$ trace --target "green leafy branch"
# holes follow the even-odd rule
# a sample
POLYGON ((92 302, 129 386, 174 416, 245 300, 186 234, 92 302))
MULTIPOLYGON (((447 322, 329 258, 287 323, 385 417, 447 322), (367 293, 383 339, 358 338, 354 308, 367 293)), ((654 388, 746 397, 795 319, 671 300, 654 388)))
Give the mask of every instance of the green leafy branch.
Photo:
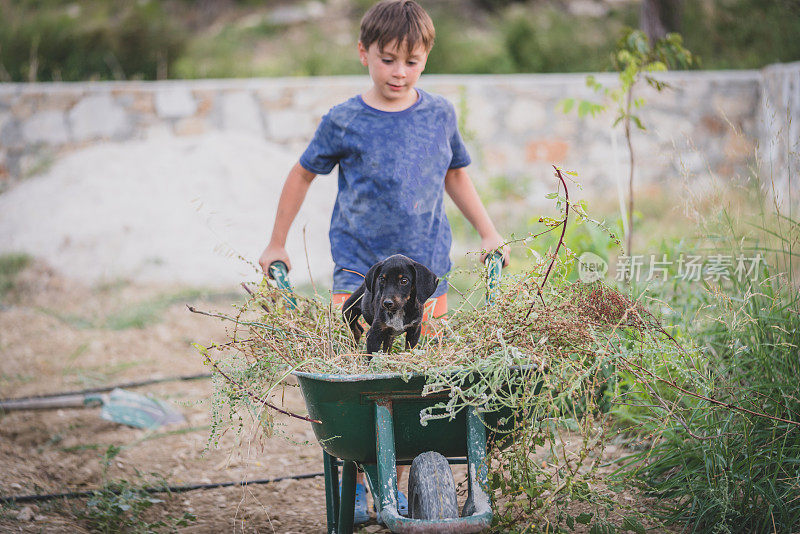
POLYGON ((566 114, 576 108, 579 117, 583 118, 589 115, 595 117, 613 107, 616 114, 613 127, 623 124, 629 155, 629 184, 626 233, 628 254, 632 254, 633 219, 634 203, 633 191, 635 160, 632 142, 631 123, 641 130, 647 130, 636 112, 644 106, 645 100, 641 98, 634 98, 634 89, 642 80, 659 92, 671 86, 654 76, 655 73, 664 72, 674 67, 687 68, 697 63, 697 59, 683 46, 682 37, 676 33, 671 33, 651 44, 645 33, 640 30, 626 29, 619 41, 612 57, 612 64, 618 75, 618 84, 612 87, 605 86, 592 75, 587 76, 586 85, 604 98, 601 103, 571 98, 562 99, 557 106, 566 114))

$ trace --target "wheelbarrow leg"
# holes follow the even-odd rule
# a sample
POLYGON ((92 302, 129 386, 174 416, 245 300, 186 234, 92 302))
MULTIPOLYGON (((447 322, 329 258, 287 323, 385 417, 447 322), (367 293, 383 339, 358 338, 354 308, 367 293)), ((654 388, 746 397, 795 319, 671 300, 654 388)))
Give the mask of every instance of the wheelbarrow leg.
POLYGON ((383 516, 383 510, 389 508, 393 515, 398 515, 397 506, 397 485, 395 443, 392 410, 392 402, 388 400, 379 400, 375 404, 377 467, 377 493, 380 497, 380 504, 379 509, 383 516))
POLYGON ((338 516, 338 525, 337 534, 351 534, 353 530, 355 498, 356 482, 356 463, 351 461, 344 461, 342 469, 342 481, 341 496, 338 516))
POLYGON ((481 514, 487 514, 491 521, 491 505, 489 497, 486 492, 488 488, 488 468, 485 461, 487 440, 486 435, 486 429, 475 408, 467 408, 467 445, 468 467, 468 489, 469 493, 467 506, 465 508, 466 515, 481 514))
POLYGON ((339 476, 337 462, 336 458, 330 455, 323 450, 323 461, 325 481, 326 497, 327 534, 335 534, 338 523, 340 498, 339 489, 339 476))

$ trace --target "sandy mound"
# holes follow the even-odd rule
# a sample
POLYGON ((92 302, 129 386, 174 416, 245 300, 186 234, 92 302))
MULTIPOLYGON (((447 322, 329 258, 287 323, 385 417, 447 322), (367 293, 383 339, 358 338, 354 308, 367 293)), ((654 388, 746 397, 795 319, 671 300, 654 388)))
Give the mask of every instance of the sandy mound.
MULTIPOLYGON (((66 276, 93 283, 123 278, 138 282, 226 285, 256 277, 254 270, 236 256, 240 255, 255 262, 268 241, 280 191, 286 175, 298 156, 281 147, 250 136, 220 132, 194 137, 177 138, 168 136, 132 142, 100 144, 62 156, 46 173, 31 179, 0 195, 0 253, 23 252, 40 257, 66 276)), ((287 246, 294 265, 292 280, 296 285, 308 281, 302 230, 304 225, 311 269, 315 282, 329 285, 332 267, 327 234, 336 188, 335 176, 320 177, 312 187, 290 233, 287 246)))

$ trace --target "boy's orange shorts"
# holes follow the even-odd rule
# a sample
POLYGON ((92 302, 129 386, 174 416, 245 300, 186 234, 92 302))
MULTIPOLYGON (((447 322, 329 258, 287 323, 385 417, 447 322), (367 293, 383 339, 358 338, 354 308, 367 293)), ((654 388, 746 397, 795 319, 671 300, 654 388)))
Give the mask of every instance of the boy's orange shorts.
MULTIPOLYGON (((447 297, 446 293, 441 296, 429 299, 424 306, 422 333, 424 335, 437 334, 427 325, 429 317, 437 318, 446 314, 448 310, 447 297)), ((350 295, 350 293, 336 293, 332 295, 332 302, 334 306, 341 307, 350 295)))

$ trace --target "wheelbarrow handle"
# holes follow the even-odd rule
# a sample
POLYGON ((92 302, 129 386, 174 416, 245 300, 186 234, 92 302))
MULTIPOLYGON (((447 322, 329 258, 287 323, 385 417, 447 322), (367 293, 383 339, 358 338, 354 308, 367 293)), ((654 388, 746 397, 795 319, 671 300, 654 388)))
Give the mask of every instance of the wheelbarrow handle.
POLYGON ((271 263, 268 268, 268 275, 273 278, 281 289, 291 290, 291 286, 288 277, 288 269, 287 264, 280 260, 276 260, 271 263))
POLYGON ((279 289, 286 293, 284 297, 290 308, 294 310, 297 306, 295 298, 292 295, 292 288, 288 276, 288 267, 283 261, 277 260, 271 263, 268 268, 268 275, 273 279, 274 279, 279 289))
POLYGON ((492 304, 499 285, 503 267, 503 254, 501 250, 496 250, 486 257, 485 264, 488 271, 487 276, 487 292, 486 299, 488 305, 492 304))

